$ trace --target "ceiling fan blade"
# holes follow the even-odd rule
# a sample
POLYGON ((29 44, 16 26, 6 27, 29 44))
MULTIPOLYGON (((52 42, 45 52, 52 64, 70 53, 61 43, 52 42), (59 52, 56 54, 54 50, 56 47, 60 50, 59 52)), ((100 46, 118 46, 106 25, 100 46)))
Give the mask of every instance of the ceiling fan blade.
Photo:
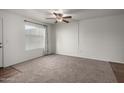
POLYGON ((66 17, 62 17, 65 18, 72 18, 72 16, 64 16, 66 17))
POLYGON ((56 23, 58 23, 57 19, 55 22, 56 23))
POLYGON ((54 15, 57 16, 57 13, 53 12, 54 15))
POLYGON ((45 18, 48 19, 57 19, 55 18, 45 18))
POLYGON ((70 22, 66 20, 62 20, 64 21, 63 22, 68 23, 70 22))

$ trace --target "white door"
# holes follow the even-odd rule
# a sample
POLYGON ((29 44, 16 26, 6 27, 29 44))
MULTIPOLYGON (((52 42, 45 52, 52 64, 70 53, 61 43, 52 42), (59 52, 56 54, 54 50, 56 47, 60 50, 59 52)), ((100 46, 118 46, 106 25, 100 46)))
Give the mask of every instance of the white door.
POLYGON ((3 58, 2 55, 2 18, 0 18, 0 67, 2 67, 2 63, 3 59, 1 58, 3 58))

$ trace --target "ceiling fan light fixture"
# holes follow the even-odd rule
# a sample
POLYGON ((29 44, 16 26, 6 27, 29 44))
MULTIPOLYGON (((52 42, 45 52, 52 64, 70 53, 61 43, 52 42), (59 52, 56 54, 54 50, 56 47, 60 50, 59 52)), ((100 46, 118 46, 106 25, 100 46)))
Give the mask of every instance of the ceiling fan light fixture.
POLYGON ((63 18, 58 18, 56 19, 58 22, 62 22, 63 20, 63 18))
POLYGON ((57 21, 54 23, 63 22, 68 23, 70 22, 66 19, 72 18, 72 16, 64 16, 64 14, 63 13, 59 13, 54 11, 53 12, 52 14, 56 17, 52 18, 46 18, 49 19, 55 19, 57 21))

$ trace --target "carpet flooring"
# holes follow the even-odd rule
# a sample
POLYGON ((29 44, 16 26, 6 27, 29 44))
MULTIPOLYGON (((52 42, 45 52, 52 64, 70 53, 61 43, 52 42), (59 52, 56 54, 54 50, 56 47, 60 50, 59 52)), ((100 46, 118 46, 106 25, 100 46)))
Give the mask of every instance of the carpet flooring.
MULTIPOLYGON (((3 74, 0 75, 3 76, 0 81, 0 82, 5 83, 112 83, 117 82, 116 78, 113 71, 112 70, 111 65, 107 62, 94 60, 83 58, 74 57, 61 55, 50 55, 42 57, 36 59, 21 63, 10 67, 12 71, 8 70, 10 75, 6 76, 4 73, 4 71, 0 73, 3 73, 3 74), (14 70, 16 71, 13 71, 14 70)), ((7 73, 8 73, 6 69, 5 71, 7 73)))

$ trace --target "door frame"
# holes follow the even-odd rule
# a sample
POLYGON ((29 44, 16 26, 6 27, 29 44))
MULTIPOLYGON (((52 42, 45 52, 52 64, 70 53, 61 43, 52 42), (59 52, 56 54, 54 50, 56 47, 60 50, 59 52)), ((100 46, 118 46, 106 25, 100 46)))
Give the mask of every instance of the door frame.
POLYGON ((1 21, 2 25, 1 28, 2 32, 1 30, 2 36, 2 66, 0 68, 4 67, 4 48, 3 41, 4 43, 3 38, 4 40, 3 36, 4 38, 3 34, 4 35, 3 33, 3 17, 0 16, 0 19, 2 22, 1 21))

